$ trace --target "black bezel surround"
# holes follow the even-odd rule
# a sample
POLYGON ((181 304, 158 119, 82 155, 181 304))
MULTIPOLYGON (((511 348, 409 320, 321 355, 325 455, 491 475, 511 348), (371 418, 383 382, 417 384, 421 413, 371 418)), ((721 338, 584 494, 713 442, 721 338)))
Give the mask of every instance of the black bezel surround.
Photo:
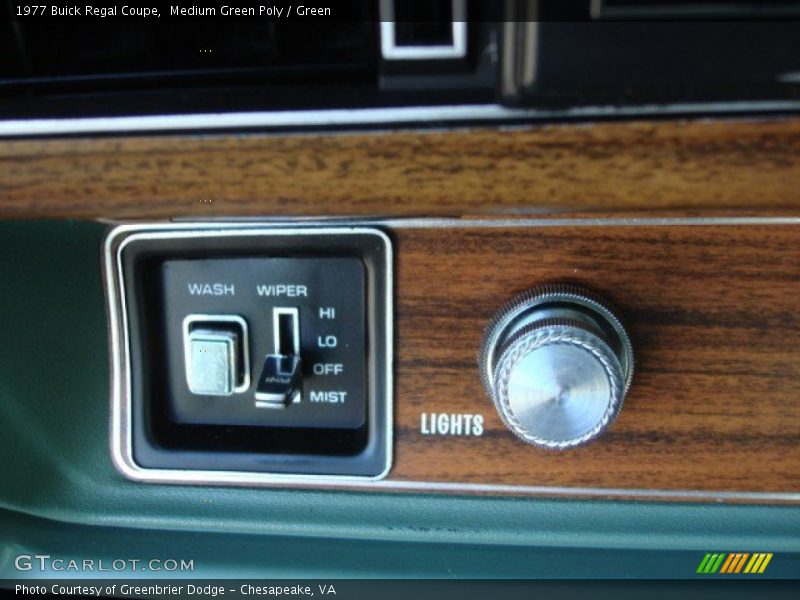
POLYGON ((391 465, 391 243, 385 234, 375 229, 352 227, 268 227, 215 225, 194 227, 120 228, 108 235, 106 260, 114 259, 117 281, 109 290, 118 294, 121 301, 109 305, 120 307, 119 323, 123 326, 125 349, 127 377, 128 389, 116 389, 114 411, 120 423, 112 423, 112 434, 121 437, 114 445, 117 465, 128 477, 148 479, 154 474, 179 480, 181 472, 196 471, 190 482, 237 481, 236 473, 247 474, 246 480, 270 482, 270 477, 327 478, 382 478, 391 465), (362 260, 365 271, 365 302, 367 345, 367 421, 363 427, 350 430, 328 429, 284 429, 246 426, 178 424, 165 419, 164 407, 164 350, 159 330, 162 319, 158 271, 165 260, 230 257, 354 257, 362 260))

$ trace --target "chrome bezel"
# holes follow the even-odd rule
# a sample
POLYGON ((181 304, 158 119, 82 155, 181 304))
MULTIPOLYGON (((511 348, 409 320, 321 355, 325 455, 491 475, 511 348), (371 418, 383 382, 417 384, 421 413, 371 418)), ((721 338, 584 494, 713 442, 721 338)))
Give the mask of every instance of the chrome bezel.
POLYGON ((206 485, 292 486, 330 487, 361 484, 384 479, 392 467, 393 442, 393 261, 391 240, 382 230, 366 227, 328 226, 309 224, 305 226, 272 224, 200 223, 168 224, 151 224, 121 225, 110 230, 103 244, 103 267, 109 324, 111 361, 111 398, 110 441, 112 461, 119 472, 130 479, 143 482, 206 485), (383 250, 385 281, 384 315, 386 348, 383 377, 386 382, 384 416, 380 424, 376 418, 377 394, 370 392, 368 410, 370 431, 383 431, 386 437, 381 472, 374 476, 308 474, 143 467, 136 462, 133 451, 132 388, 131 356, 129 322, 126 305, 122 252, 132 241, 208 237, 267 236, 289 236, 372 235, 380 241, 383 250))

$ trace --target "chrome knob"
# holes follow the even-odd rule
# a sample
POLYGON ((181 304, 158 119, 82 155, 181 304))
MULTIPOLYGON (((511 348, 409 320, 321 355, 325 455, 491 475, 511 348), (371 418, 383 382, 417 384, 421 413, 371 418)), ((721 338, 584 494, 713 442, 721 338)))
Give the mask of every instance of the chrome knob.
POLYGON ((621 408, 633 375, 633 351, 629 336, 617 314, 592 292, 573 285, 550 285, 534 289, 515 298, 502 309, 487 328, 479 356, 479 365, 484 385, 503 421, 515 435, 527 443, 551 449, 565 449, 585 443, 595 438, 613 422, 621 408))

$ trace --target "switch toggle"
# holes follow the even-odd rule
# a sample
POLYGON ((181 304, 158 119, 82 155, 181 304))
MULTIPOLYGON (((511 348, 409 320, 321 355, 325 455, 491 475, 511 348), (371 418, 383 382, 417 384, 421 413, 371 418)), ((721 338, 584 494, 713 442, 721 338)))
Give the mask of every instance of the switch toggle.
POLYGON ((301 398, 302 373, 301 366, 299 324, 299 310, 295 308, 275 307, 273 311, 273 333, 274 353, 267 355, 256 388, 254 405, 258 408, 282 408, 294 402, 299 402, 301 398))
POLYGON ((299 356, 293 355, 267 355, 264 364, 255 395, 257 408, 282 408, 299 398, 301 379, 301 361, 299 356))

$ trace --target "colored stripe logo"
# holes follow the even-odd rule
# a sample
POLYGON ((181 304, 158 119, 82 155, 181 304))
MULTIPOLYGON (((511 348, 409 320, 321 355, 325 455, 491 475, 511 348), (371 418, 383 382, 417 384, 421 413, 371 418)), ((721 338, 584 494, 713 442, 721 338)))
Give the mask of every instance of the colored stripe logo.
POLYGON ((706 553, 695 573, 702 574, 762 574, 773 557, 773 553, 747 553, 738 552, 734 553, 706 553))

